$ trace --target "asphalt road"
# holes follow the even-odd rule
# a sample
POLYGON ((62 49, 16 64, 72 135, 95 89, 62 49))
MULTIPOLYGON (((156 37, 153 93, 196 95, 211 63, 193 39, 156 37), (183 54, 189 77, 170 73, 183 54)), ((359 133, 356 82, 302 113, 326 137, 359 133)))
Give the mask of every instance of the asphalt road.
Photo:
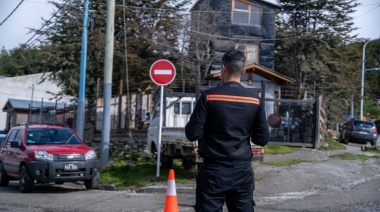
MULTIPOLYGON (((335 154, 346 153, 374 155, 360 150, 360 145, 349 144, 346 151, 333 151, 329 152, 309 149, 301 149, 295 153, 283 155, 265 155, 264 161, 298 159, 310 161, 301 164, 288 166, 272 166, 259 163, 254 164, 256 176, 256 188, 254 198, 257 204, 255 211, 349 211, 380 211, 380 159, 372 158, 368 160, 345 160, 329 157, 335 154)), ((109 191, 105 190, 86 190, 83 184, 66 183, 62 185, 37 185, 31 194, 20 194, 17 182, 11 182, 8 187, 0 187, 0 211, 26 211, 30 212, 41 211, 45 212, 56 211, 116 211, 149 212, 163 211, 166 194, 166 185, 160 185, 143 189, 137 192, 126 190, 109 191)), ((195 185, 176 185, 179 211, 193 211, 193 206, 195 202, 195 185)))

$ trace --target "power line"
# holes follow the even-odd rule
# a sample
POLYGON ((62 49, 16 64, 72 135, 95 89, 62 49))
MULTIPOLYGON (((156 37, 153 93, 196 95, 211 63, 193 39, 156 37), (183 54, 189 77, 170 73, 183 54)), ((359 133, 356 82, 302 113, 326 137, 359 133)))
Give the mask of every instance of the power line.
POLYGON ((363 14, 356 17, 353 19, 357 19, 371 12, 377 8, 379 8, 380 5, 378 5, 372 8, 372 9, 368 11, 363 14))
MULTIPOLYGON (((62 8, 67 4, 69 0, 66 0, 60 8, 53 14, 49 20, 45 22, 45 24, 40 27, 40 29, 36 30, 38 31, 34 33, 32 37, 28 39, 25 43, 21 45, 21 47, 14 52, 13 55, 26 48, 27 45, 28 47, 28 43, 47 25, 50 24, 51 21, 62 8)), ((8 62, 9 62, 10 58, 7 59, 7 60, 3 62, 0 66, 2 66, 8 62)), ((41 37, 41 36, 42 35, 38 36, 41 37)))
POLYGON ((21 1, 9 15, 0 23, 0 27, 6 20, 7 22, 7 20, 18 8, 24 1, 25 0, 21 0, 21 1))

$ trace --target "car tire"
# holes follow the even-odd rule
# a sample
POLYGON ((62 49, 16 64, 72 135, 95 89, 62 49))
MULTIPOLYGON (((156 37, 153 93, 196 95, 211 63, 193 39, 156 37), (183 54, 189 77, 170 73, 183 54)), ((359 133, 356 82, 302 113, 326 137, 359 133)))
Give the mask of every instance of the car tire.
POLYGON ((84 184, 87 190, 88 189, 97 189, 99 186, 99 171, 93 178, 88 180, 84 180, 84 184))
POLYGON ((161 168, 165 169, 169 169, 173 168, 173 157, 161 154, 161 168))
POLYGON ((22 166, 20 172, 19 184, 20 190, 23 193, 28 193, 32 192, 34 185, 34 180, 30 177, 27 169, 26 166, 22 166))
POLYGON ((3 187, 8 186, 9 182, 9 178, 5 172, 3 168, 3 166, 1 162, 0 165, 0 187, 1 185, 3 187))
POLYGON ((376 146, 377 145, 377 141, 372 141, 370 142, 371 146, 376 146))
POLYGON ((343 142, 341 143, 348 145, 348 140, 347 139, 343 139, 343 142))

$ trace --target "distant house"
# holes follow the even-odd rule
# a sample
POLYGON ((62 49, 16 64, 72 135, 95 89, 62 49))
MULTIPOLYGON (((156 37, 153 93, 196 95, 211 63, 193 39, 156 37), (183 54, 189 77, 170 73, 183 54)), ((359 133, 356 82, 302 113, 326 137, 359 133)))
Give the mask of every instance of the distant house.
MULTIPOLYGON (((29 107, 29 103, 33 103, 34 107, 41 105, 41 102, 45 102, 45 106, 49 102, 55 105, 56 98, 54 94, 60 93, 61 89, 58 85, 53 82, 49 80, 43 80, 45 74, 39 73, 35 74, 13 77, 8 77, 0 78, 0 105, 3 106, 3 110, 0 111, 0 130, 7 130, 13 124, 18 124, 18 122, 14 122, 16 117, 11 114, 16 111, 24 113, 25 110, 29 107), (25 101, 18 101, 23 100, 25 101)), ((59 103, 68 103, 70 98, 62 99, 59 103)), ((21 116, 17 118, 21 121, 21 116)))
POLYGON ((31 123, 64 123, 64 121, 68 120, 73 118, 72 113, 68 113, 62 112, 69 106, 63 103, 51 102, 35 101, 14 99, 8 99, 8 100, 2 109, 2 111, 7 113, 6 124, 5 130, 9 130, 12 127, 18 124, 31 123), (60 117, 59 114, 66 116, 67 117, 60 117), (62 120, 57 120, 60 118, 62 120))

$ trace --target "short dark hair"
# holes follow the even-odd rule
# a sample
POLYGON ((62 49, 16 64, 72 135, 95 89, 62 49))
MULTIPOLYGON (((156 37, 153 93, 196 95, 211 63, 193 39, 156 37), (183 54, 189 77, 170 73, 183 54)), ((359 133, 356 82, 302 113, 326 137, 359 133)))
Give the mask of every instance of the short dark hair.
POLYGON ((243 52, 234 49, 225 53, 222 58, 222 63, 227 69, 227 71, 229 75, 240 75, 244 70, 244 69, 246 58, 243 52))

